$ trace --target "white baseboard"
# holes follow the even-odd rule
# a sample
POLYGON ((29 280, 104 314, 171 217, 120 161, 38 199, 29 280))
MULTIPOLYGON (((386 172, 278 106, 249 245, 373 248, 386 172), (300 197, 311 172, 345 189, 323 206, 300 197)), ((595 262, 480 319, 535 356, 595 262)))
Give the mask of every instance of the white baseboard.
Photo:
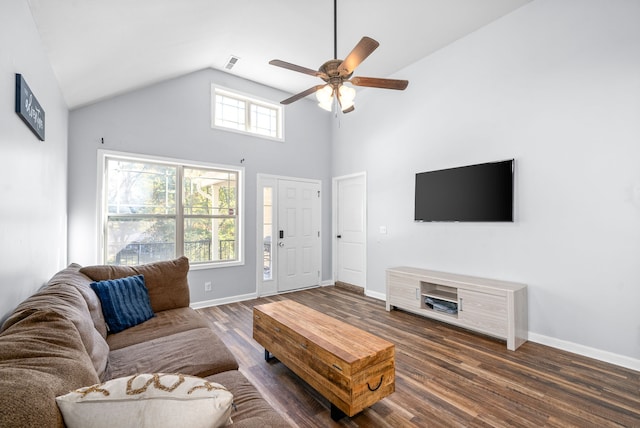
MULTIPOLYGON (((535 333, 529 332, 528 337, 529 341, 541 344, 583 356, 595 359, 637 371, 640 371, 640 359, 633 358, 609 352, 563 340, 535 333)), ((371 291, 365 291, 365 294, 370 297, 385 301, 386 299, 386 293, 371 291)))
POLYGON ((257 293, 248 293, 250 294, 239 295, 223 298, 204 301, 194 302, 189 305, 193 309, 198 309, 232 303, 255 299, 257 298, 257 293))
POLYGON ((365 295, 379 300, 386 301, 386 293, 377 292, 368 290, 365 290, 365 295))
MULTIPOLYGON (((609 352, 563 340, 535 333, 528 332, 528 340, 530 341, 587 357, 592 358, 609 363, 630 369, 640 371, 640 359, 633 358, 609 352)), ((191 303, 190 308, 197 309, 250 300, 257 298, 257 293, 251 293, 247 294, 191 303)), ((386 301, 386 294, 380 292, 365 290, 365 295, 382 301, 386 301)), ((321 286, 330 286, 334 284, 333 281, 323 281, 321 286)))
POLYGON ((640 371, 640 360, 625 356, 593 348, 567 341, 539 334, 530 332, 528 334, 528 340, 555 348, 602 361, 630 369, 640 371))
MULTIPOLYGON (((300 290, 293 290, 286 292, 275 292, 262 294, 261 296, 258 296, 257 292, 241 295, 231 296, 223 298, 203 301, 194 302, 189 305, 193 309, 198 309, 226 304, 235 303, 255 299, 259 297, 266 297, 273 295, 281 294, 285 294, 289 292, 301 291, 306 289, 298 289, 300 290)), ((334 284, 325 281, 320 286, 328 286, 334 284)), ((306 288, 307 289, 316 288, 318 285, 306 288)))

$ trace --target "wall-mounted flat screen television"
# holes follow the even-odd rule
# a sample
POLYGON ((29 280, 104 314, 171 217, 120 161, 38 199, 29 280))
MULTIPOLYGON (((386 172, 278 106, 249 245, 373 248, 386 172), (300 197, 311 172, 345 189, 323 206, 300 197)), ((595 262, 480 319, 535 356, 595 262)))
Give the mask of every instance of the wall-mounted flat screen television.
POLYGON ((415 189, 415 222, 513 222, 514 180, 513 181, 515 160, 507 160, 418 173, 416 174, 415 189))

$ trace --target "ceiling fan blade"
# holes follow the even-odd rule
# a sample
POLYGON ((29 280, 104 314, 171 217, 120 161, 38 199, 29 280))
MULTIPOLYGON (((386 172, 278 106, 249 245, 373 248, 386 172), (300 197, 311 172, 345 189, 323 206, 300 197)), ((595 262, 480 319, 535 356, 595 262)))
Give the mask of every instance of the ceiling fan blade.
POLYGON ((327 85, 317 85, 315 86, 310 88, 293 96, 282 101, 281 100, 281 104, 286 105, 290 104, 311 94, 326 86, 327 85))
POLYGON ((349 80, 353 85, 367 87, 371 87, 387 89, 403 90, 407 87, 409 82, 407 80, 403 80, 380 78, 362 77, 356 76, 349 80))
POLYGON ((298 72, 306 74, 323 78, 326 77, 326 74, 321 72, 297 65, 280 60, 275 59, 271 61, 270 60, 269 64, 287 69, 298 72))
POLYGON ((338 68, 338 70, 342 76, 347 76, 351 74, 359 64, 371 54, 380 45, 377 41, 366 36, 365 35, 342 62, 338 68))

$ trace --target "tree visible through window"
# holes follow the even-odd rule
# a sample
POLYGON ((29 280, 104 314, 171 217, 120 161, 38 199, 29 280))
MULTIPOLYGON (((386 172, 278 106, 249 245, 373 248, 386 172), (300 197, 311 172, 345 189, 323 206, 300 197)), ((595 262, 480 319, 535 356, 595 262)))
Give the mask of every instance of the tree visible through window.
POLYGON ((135 160, 106 156, 105 163, 104 246, 104 259, 107 264, 131 265, 171 259, 181 255, 187 256, 192 263, 226 263, 239 261, 239 215, 238 196, 239 170, 188 166, 135 160))
POLYGON ((237 212, 237 172, 204 169, 184 168, 184 184, 183 188, 185 253, 190 259, 211 261, 236 260, 237 212))

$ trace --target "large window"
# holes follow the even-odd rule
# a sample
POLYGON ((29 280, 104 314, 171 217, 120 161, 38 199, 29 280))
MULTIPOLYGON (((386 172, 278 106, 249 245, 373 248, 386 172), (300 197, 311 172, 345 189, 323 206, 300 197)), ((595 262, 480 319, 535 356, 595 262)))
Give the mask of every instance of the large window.
POLYGON ((212 126, 260 136, 278 140, 284 140, 282 127, 283 119, 283 110, 282 106, 212 86, 212 105, 213 115, 212 126))
POLYGON ((179 163, 106 155, 104 161, 103 243, 104 262, 108 264, 132 265, 170 259, 183 255, 187 256, 192 264, 241 264, 239 185, 241 178, 241 169, 185 165, 179 163))

